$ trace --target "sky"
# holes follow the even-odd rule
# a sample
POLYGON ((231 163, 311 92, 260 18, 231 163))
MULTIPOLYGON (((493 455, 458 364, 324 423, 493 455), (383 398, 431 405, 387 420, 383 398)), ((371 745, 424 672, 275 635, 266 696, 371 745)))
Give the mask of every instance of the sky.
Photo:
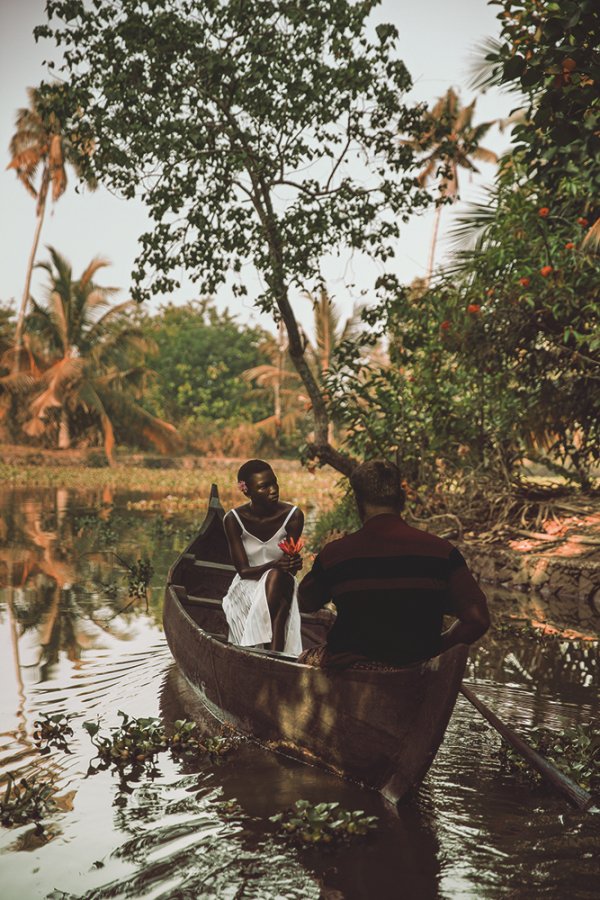
MULTIPOLYGON (((35 202, 18 181, 14 172, 5 168, 10 159, 8 145, 14 129, 15 111, 27 102, 26 88, 37 84, 49 74, 42 63, 53 54, 48 42, 34 43, 32 28, 45 21, 45 0, 2 0, 0 7, 0 82, 3 86, 0 101, 0 149, 5 161, 0 168, 0 203, 2 227, 0 246, 0 301, 19 306, 35 223, 35 202)), ((406 100, 433 102, 451 86, 459 91, 463 104, 472 101, 473 93, 468 87, 468 72, 472 51, 485 37, 498 35, 497 9, 480 0, 384 0, 373 15, 373 27, 380 22, 393 22, 399 31, 399 52, 413 78, 414 86, 406 100)), ((102 188, 94 192, 75 193, 75 178, 72 174, 66 194, 47 210, 37 260, 47 259, 46 245, 53 246, 72 263, 75 276, 83 272, 92 257, 100 256, 112 262, 98 277, 99 283, 122 288, 121 300, 127 296, 139 235, 146 230, 148 219, 141 201, 120 199, 102 188)), ((403 228, 392 268, 405 283, 425 274, 433 222, 433 210, 414 218, 403 228)), ((330 293, 342 312, 349 315, 362 290, 367 292, 378 267, 359 257, 334 264, 332 260, 324 262, 324 272, 330 293)), ((461 201, 451 210, 443 209, 436 262, 443 260, 448 227, 465 202, 481 198, 482 189, 493 181, 495 166, 482 163, 480 176, 464 173, 460 185, 461 201)), ((215 298, 218 307, 236 313, 238 320, 274 329, 269 318, 255 311, 250 298, 239 299, 223 288, 215 298)), ((475 122, 505 118, 514 104, 509 95, 493 89, 478 97, 475 122)), ((179 304, 198 297, 198 289, 184 274, 181 288, 168 297, 152 299, 149 309, 156 309, 165 299, 179 304)), ((509 136, 494 125, 482 144, 500 154, 508 148, 509 136)), ((310 334, 312 317, 310 301, 299 296, 292 299, 299 320, 310 334)), ((44 272, 35 272, 31 290, 34 297, 42 296, 44 272)))

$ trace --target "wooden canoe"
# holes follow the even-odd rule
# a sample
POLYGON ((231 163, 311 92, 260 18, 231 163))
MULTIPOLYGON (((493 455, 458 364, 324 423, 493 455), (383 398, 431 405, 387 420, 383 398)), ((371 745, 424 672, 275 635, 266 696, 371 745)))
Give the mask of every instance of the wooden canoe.
MULTIPOLYGON (((361 670, 328 671, 304 665, 283 654, 227 643, 227 625, 220 603, 234 575, 222 523, 224 512, 213 484, 207 515, 200 531, 172 566, 167 581, 163 619, 168 644, 182 674, 206 707, 220 721, 272 749, 316 765, 381 792, 389 801, 396 803, 423 779, 435 756, 451 715, 466 665, 467 648, 461 645, 431 660, 393 671, 361 670)), ((335 615, 325 610, 301 616, 304 646, 322 643, 335 615)))

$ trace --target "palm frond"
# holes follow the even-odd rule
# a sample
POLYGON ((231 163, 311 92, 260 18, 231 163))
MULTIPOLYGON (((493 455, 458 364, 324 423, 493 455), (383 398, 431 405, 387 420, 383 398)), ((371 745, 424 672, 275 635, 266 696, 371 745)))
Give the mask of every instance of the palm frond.
POLYGON ((6 375, 0 378, 0 393, 5 393, 14 396, 22 396, 30 392, 36 383, 36 378, 27 372, 19 371, 13 371, 6 375))
POLYGON ((452 132, 459 133, 465 130, 471 123, 475 108, 476 102, 476 97, 470 104, 459 109, 458 113, 452 125, 452 132))
POLYGON ((53 201, 57 201, 62 195, 66 189, 67 181, 63 154, 62 139, 59 134, 54 134, 51 139, 48 157, 50 178, 52 186, 52 197, 53 201))
POLYGON ((496 214, 496 200, 492 188, 481 202, 467 202, 462 213, 456 216, 448 232, 449 241, 453 251, 465 251, 472 250, 487 227, 494 221, 496 214))
POLYGON ((276 365, 268 364, 262 364, 243 371, 242 376, 243 380, 249 382, 254 382, 262 387, 271 386, 281 379, 290 379, 295 381, 299 381, 300 377, 296 371, 281 369, 276 365))
POLYGON ((582 242, 582 247, 591 250, 597 250, 600 245, 600 218, 596 220, 596 221, 587 232, 582 242))
POLYGON ((121 392, 98 386, 98 393, 108 414, 119 430, 129 435, 131 439, 138 441, 142 437, 158 449, 162 453, 167 454, 181 450, 181 439, 175 427, 169 423, 150 414, 125 394, 121 392))
POLYGON ((508 117, 498 120, 499 131, 503 132, 514 124, 526 123, 528 112, 527 108, 524 106, 513 111, 508 117))
POLYGON ((86 268, 80 278, 79 281, 82 286, 86 286, 92 279, 96 273, 100 268, 107 267, 111 264, 108 259, 100 257, 95 257, 86 268))
POLYGON ((111 420, 106 410, 101 398, 89 380, 85 380, 81 385, 78 392, 78 399, 80 404, 89 412, 95 413, 99 417, 104 439, 104 449, 108 460, 111 465, 115 462, 112 455, 115 444, 114 432, 111 420))
MULTIPOLYGON (((125 312, 135 306, 135 301, 130 299, 110 308, 97 319, 88 332, 88 341, 94 341, 96 338, 109 322, 117 318, 125 312)), ((113 288, 106 289, 102 288, 92 293, 105 294, 107 292, 112 292, 118 290, 113 288)), ((108 301, 104 296, 102 303, 105 306, 108 301)), ((101 306, 101 302, 98 298, 95 306, 101 306)), ((92 294, 88 295, 92 298, 92 294)))
POLYGON ((477 147, 471 154, 475 159, 494 164, 498 163, 498 156, 495 152, 485 148, 481 147, 477 147))
POLYGON ((503 87, 501 81, 503 69, 500 59, 503 44, 498 38, 486 37, 479 46, 473 48, 469 71, 468 88, 484 91, 493 86, 503 87))

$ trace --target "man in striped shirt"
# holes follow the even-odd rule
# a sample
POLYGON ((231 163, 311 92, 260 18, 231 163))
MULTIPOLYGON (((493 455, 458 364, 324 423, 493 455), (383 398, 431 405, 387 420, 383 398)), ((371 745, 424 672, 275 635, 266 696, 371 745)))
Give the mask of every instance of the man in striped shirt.
POLYGON ((471 644, 489 629, 489 615, 485 596, 473 578, 460 552, 446 540, 410 526, 401 517, 405 497, 398 468, 385 460, 372 460, 358 466, 350 478, 362 524, 360 530, 327 544, 316 557, 312 568, 299 585, 299 603, 302 611, 315 611, 331 599, 336 606, 337 618, 328 635, 326 645, 306 651, 299 659, 312 665, 345 666, 368 659, 397 667, 435 656, 457 643, 471 644), (446 614, 457 618, 448 630, 442 633, 443 618, 446 614))

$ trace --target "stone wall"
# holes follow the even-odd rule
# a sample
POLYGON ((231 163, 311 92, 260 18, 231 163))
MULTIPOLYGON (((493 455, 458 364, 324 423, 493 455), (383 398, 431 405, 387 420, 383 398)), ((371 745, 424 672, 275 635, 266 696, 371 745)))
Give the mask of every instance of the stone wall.
POLYGON ((523 613, 527 618, 538 618, 560 627, 568 627, 583 631, 600 632, 600 560, 581 554, 566 555, 549 552, 521 552, 505 546, 500 547, 464 541, 459 547, 475 576, 485 585, 503 588, 503 595, 507 604, 513 594, 515 599, 513 614, 523 613))

